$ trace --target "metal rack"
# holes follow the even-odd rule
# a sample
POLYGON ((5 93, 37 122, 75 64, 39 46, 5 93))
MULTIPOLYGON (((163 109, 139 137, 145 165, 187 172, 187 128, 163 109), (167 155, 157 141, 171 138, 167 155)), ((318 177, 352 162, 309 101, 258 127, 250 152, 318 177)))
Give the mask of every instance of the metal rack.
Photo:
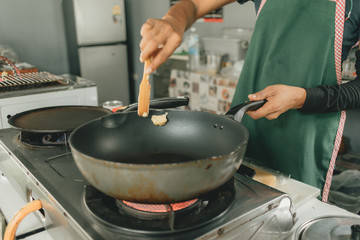
POLYGON ((41 87, 46 87, 56 85, 67 85, 69 81, 59 76, 54 75, 48 72, 34 72, 32 73, 16 74, 4 76, 1 76, 0 81, 0 92, 32 88, 41 87))

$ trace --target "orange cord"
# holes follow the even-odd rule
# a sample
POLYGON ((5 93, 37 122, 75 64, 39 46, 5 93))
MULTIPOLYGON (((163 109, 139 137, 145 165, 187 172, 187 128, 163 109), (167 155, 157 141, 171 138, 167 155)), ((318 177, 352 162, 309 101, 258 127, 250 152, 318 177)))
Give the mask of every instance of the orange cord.
POLYGON ((6 230, 4 236, 4 240, 14 240, 15 238, 16 231, 23 218, 28 215, 28 214, 33 212, 42 208, 42 204, 40 200, 35 200, 26 204, 23 208, 19 210, 9 223, 6 228, 6 230))

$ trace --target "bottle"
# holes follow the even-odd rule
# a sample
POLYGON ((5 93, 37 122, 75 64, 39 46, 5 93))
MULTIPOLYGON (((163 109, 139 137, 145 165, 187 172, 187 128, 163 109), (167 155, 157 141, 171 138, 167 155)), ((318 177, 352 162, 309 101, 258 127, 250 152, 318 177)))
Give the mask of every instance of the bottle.
POLYGON ((189 70, 194 71, 198 70, 200 66, 200 38, 196 31, 196 28, 192 27, 193 28, 190 28, 191 33, 189 35, 187 39, 188 54, 189 58, 188 66, 189 70))

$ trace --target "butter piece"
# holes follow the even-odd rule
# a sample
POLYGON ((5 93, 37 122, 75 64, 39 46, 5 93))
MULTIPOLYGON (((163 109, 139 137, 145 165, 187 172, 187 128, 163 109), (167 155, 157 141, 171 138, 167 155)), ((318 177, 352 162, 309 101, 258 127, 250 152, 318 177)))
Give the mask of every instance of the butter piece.
POLYGON ((168 113, 164 113, 166 114, 158 115, 152 115, 151 119, 154 125, 162 126, 166 124, 167 120, 166 116, 167 116, 168 113))

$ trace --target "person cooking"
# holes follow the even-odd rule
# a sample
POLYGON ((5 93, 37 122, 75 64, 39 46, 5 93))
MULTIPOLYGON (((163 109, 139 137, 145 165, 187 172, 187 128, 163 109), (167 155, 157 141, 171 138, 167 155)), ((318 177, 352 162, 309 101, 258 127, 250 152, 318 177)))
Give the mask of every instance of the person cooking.
MULTIPOLYGON (((345 84, 341 84, 341 64, 347 57, 350 50, 360 40, 360 0, 253 0, 257 14, 256 23, 250 44, 232 103, 232 106, 248 100, 268 100, 260 109, 248 113, 248 117, 243 117, 242 124, 248 128, 250 135, 246 155, 260 161, 269 167, 287 174, 293 178, 322 189, 322 200, 327 201, 332 176, 346 118, 345 110, 360 108, 360 51, 356 51, 356 79, 345 84)), ((168 12, 160 19, 148 19, 141 29, 142 39, 140 43, 141 52, 140 61, 153 57, 153 61, 145 71, 149 74, 162 65, 181 43, 184 32, 199 18, 209 12, 236 0, 182 0, 170 8, 168 12)), ((249 0, 238 0, 241 4, 249 0)))

